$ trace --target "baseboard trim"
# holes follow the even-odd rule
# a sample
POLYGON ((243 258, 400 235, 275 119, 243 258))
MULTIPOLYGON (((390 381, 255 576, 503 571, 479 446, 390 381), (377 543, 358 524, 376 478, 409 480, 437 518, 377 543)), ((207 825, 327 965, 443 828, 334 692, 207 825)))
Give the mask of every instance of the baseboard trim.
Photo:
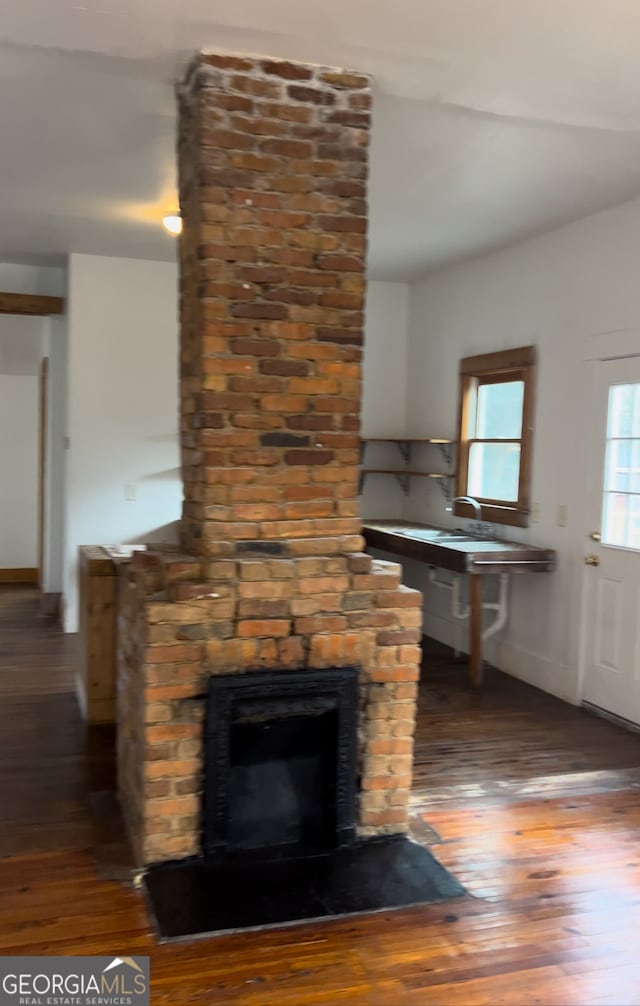
POLYGON ((581 707, 587 711, 616 725, 635 733, 640 733, 640 724, 610 712, 585 700, 581 701, 581 707))
POLYGON ((39 572, 37 568, 0 568, 0 583, 38 584, 39 576, 39 572))
POLYGON ((497 666, 503 671, 572 705, 579 705, 579 700, 575 685, 575 676, 567 665, 559 662, 545 655, 525 649, 503 641, 499 647, 497 666))
MULTIPOLYGON (((571 673, 569 667, 547 656, 521 648, 497 637, 483 642, 483 659, 501 671, 542 690, 564 701, 574 705, 580 704, 575 679, 571 673)), ((424 615, 423 632, 425 636, 430 637, 462 654, 468 653, 468 623, 462 623, 461 627, 451 619, 428 612, 424 615)))

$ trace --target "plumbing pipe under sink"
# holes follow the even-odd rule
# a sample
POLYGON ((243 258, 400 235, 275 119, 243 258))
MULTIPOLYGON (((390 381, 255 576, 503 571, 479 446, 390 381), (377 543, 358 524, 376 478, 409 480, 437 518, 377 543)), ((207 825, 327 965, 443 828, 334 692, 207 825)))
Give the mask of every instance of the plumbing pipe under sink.
POLYGON ((483 610, 496 611, 496 617, 492 623, 483 630, 482 639, 484 641, 490 638, 499 632, 506 624, 508 616, 508 592, 509 574, 503 572, 500 576, 500 582, 498 602, 483 602, 483 610))
MULTIPOLYGON (((509 573, 500 573, 499 578, 499 593, 497 602, 482 602, 483 611, 494 611, 496 616, 492 622, 482 631, 482 638, 483 642, 497 634, 507 624, 508 614, 508 593, 509 573)), ((470 608, 468 604, 462 607, 460 601, 460 576, 455 573, 451 581, 438 579, 436 567, 429 567, 429 582, 440 588, 450 590, 452 594, 451 609, 453 617, 456 621, 465 620, 470 617, 470 608)), ((455 646, 454 651, 455 657, 459 656, 459 647, 455 646)))

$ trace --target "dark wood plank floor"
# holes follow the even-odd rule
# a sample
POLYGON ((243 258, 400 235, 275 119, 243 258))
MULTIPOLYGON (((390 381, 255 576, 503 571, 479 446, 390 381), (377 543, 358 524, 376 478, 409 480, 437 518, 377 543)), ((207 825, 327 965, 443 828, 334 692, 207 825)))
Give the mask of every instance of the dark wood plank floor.
POLYGON ((118 824, 107 793, 113 782, 109 730, 87 734, 80 721, 71 687, 76 643, 38 618, 35 592, 14 587, 0 589, 0 954, 150 954, 153 1004, 272 1006, 359 1004, 370 1006, 486 1006, 640 1004, 640 738, 490 670, 483 692, 469 692, 465 668, 434 646, 422 688, 413 803, 413 831, 468 888, 469 896, 452 902, 355 919, 161 946, 153 939, 140 893, 118 875, 118 824))

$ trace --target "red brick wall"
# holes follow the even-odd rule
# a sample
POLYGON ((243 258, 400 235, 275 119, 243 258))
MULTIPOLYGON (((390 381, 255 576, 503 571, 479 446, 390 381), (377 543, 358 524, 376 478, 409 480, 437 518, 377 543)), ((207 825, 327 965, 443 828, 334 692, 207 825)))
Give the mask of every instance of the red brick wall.
POLYGON ((201 833, 200 810, 203 758, 201 729, 207 676, 254 670, 319 669, 357 664, 361 666, 360 687, 358 832, 363 835, 400 832, 407 828, 419 666, 422 611, 420 592, 400 586, 401 570, 397 563, 376 561, 361 553, 317 558, 206 561, 158 551, 137 554, 122 570, 120 615, 119 720, 118 738, 121 800, 140 863, 198 854, 201 833))
POLYGON ((183 224, 181 243, 181 326, 182 453, 185 494, 183 540, 189 551, 209 556, 333 554, 361 548, 357 498, 360 396, 365 282, 367 149, 370 118, 369 78, 360 75, 284 62, 210 55, 198 58, 181 93, 181 124, 179 140, 180 190, 183 224))

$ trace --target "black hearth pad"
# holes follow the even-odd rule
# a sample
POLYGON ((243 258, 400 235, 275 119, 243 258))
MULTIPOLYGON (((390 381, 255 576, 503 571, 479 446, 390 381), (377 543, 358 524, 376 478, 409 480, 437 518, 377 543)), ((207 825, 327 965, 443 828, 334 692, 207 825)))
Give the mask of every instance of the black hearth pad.
POLYGON ((215 862, 195 860, 157 865, 150 868, 143 880, 160 936, 165 939, 183 938, 392 909, 458 897, 467 892, 423 847, 404 837, 394 837, 369 840, 319 855, 284 859, 252 856, 215 862))

